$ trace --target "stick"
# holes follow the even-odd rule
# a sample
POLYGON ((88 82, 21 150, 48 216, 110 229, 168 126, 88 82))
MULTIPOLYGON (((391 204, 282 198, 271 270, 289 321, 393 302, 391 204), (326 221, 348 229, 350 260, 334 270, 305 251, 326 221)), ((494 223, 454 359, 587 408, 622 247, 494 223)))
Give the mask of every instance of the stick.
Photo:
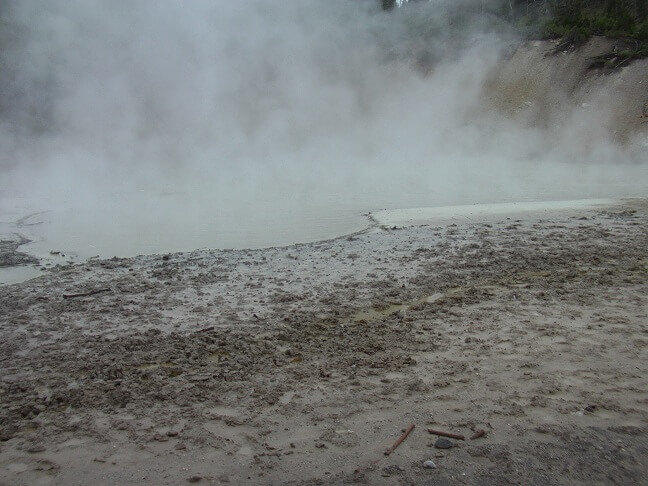
MULTIPOLYGON (((389 455, 405 440, 410 433, 416 426, 412 423, 404 432, 398 440, 388 449, 384 453, 385 457, 389 455)), ((371 467, 377 465, 381 461, 380 457, 369 464, 365 466, 361 466, 355 469, 354 473, 362 473, 371 467)))
POLYGON ((73 294, 63 294, 63 298, 65 299, 83 297, 111 291, 111 289, 109 288, 106 288, 102 289, 94 290, 92 291, 83 293, 73 294))
POLYGON ((436 435, 455 439, 460 440, 465 440, 465 438, 463 435, 446 432, 432 429, 428 429, 428 432, 436 435))
POLYGON ((486 435, 486 434, 485 430, 481 429, 479 430, 478 430, 469 438, 472 440, 480 438, 486 435))
POLYGON ((415 425, 411 424, 404 432, 398 440, 389 448, 383 453, 387 456, 388 456, 403 442, 415 427, 415 425))

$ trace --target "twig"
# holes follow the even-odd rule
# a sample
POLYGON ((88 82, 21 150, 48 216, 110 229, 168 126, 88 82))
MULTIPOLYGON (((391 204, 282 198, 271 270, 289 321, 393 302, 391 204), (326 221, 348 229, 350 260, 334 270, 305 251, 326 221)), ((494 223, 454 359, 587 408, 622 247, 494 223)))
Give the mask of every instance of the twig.
POLYGON ((486 435, 486 433, 484 429, 479 429, 481 430, 477 430, 470 438, 472 440, 480 438, 486 435))
POLYGON ((97 294, 111 291, 111 289, 109 288, 104 288, 83 293, 73 294, 63 294, 63 298, 66 299, 74 298, 83 297, 89 296, 97 294))
POLYGON ((415 427, 415 425, 411 424, 403 433, 399 439, 389 448, 383 453, 387 456, 388 456, 403 442, 415 427))
MULTIPOLYGON (((412 423, 403 433, 399 439, 388 449, 384 453, 385 457, 389 455, 403 442, 415 427, 412 423)), ((355 469, 354 473, 362 473, 368 469, 378 464, 381 460, 380 456, 379 458, 373 461, 365 466, 361 466, 355 469)))
POLYGON ((428 429, 428 432, 436 435, 455 439, 460 440, 465 440, 465 438, 463 435, 446 432, 433 429, 428 429))

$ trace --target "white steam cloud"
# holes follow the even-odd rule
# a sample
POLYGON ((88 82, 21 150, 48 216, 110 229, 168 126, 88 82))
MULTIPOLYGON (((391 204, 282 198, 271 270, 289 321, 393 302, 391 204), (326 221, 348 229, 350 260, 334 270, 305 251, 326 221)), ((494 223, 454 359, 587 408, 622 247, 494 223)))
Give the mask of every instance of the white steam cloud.
MULTIPOLYGON (((2 3, 2 97, 0 103, 0 198, 36 198, 95 219, 101 208, 110 207, 108 219, 91 230, 98 235, 106 224, 126 239, 131 229, 151 233, 167 223, 169 232, 190 232, 197 227, 232 233, 235 226, 274 224, 287 217, 298 227, 311 218, 346 211, 358 212, 389 207, 421 206, 530 199, 560 199, 638 194, 637 177, 645 177, 645 149, 638 140, 617 144, 603 122, 592 128, 591 117, 565 101, 558 116, 539 124, 538 108, 525 118, 498 110, 491 92, 496 67, 515 41, 496 20, 483 16, 470 17, 453 2, 433 1, 383 14, 374 0, 249 0, 243 1, 75 0, 57 1, 17 0, 2 3)), ((228 246, 229 242, 210 235, 199 245, 228 246)), ((246 232, 238 246, 257 246, 246 232)))

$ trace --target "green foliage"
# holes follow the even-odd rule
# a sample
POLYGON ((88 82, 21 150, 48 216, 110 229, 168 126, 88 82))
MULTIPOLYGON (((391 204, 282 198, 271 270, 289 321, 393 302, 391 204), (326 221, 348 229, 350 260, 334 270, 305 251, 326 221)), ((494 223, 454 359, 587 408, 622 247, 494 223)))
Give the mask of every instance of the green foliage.
POLYGON ((396 0, 382 0, 380 1, 382 9, 387 11, 388 10, 392 10, 396 5, 396 0))
POLYGON ((540 18, 533 16, 523 16, 515 21, 515 28, 523 37, 528 39, 535 38, 541 38, 544 34, 545 28, 549 22, 549 20, 545 18, 540 18))
POLYGON ((584 6, 582 0, 550 0, 549 7, 553 19, 559 24, 572 27, 580 25, 583 21, 584 13, 584 6))
POLYGON ((610 37, 628 37, 642 40, 646 38, 647 33, 646 20, 641 20, 644 11, 641 0, 633 3, 621 0, 611 0, 588 2, 581 0, 550 0, 549 9, 552 14, 550 20, 544 20, 538 36, 542 38, 562 38, 568 35, 578 43, 582 42, 583 37, 588 38, 592 35, 604 35, 610 37))
POLYGON ((549 39, 562 38, 566 34, 569 29, 569 26, 552 19, 547 21, 546 21, 541 31, 540 37, 544 39, 549 39))
MULTIPOLYGON (((458 8, 446 17, 446 22, 461 32, 462 22, 472 16, 466 14, 465 9, 471 10, 470 14, 479 13, 483 16, 511 24, 520 35, 528 39, 562 39, 561 46, 577 46, 583 44, 593 35, 602 35, 615 38, 633 39, 634 46, 631 58, 648 56, 648 0, 484 0, 480 2, 473 1, 457 2, 465 8, 458 8)), ((384 8, 397 3, 380 0, 384 8)), ((411 0, 402 5, 410 5, 411 0)))
POLYGON ((579 46, 585 44, 591 35, 591 32, 587 28, 580 26, 573 26, 563 37, 563 41, 568 43, 572 45, 579 46))
POLYGON ((637 26, 636 33, 636 37, 639 41, 648 42, 648 20, 646 20, 639 24, 637 26))
POLYGON ((609 32, 616 30, 616 23, 614 18, 606 14, 601 14, 592 19, 591 24, 590 22, 592 33, 596 35, 604 35, 609 32))

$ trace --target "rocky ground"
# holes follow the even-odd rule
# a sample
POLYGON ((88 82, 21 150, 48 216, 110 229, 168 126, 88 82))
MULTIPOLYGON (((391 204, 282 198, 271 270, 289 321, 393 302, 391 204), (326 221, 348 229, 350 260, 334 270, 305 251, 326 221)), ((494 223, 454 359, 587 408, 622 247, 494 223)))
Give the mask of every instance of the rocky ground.
POLYGON ((0 268, 39 263, 38 260, 34 257, 18 250, 18 248, 29 241, 25 238, 19 235, 13 235, 13 238, 0 240, 0 268))
POLYGON ((364 233, 321 243, 252 251, 209 251, 105 260, 56 267, 33 281, 0 287, 0 483, 9 485, 66 484, 354 484, 648 484, 648 201, 630 200, 610 207, 549 214, 503 215, 487 220, 396 228, 375 227, 364 233), (467 440, 452 440, 452 449, 438 449, 428 427, 465 435, 467 440), (390 456, 383 454, 410 424, 417 426, 390 456), (483 438, 469 439, 478 430, 485 430, 483 438))

